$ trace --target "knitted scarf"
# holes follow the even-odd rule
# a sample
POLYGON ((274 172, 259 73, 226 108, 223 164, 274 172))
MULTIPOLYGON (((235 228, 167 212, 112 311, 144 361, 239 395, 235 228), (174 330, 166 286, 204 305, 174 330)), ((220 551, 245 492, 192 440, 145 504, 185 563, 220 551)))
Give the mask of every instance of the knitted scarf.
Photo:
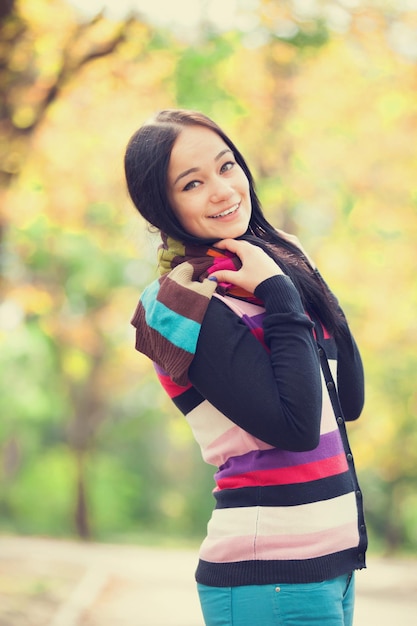
POLYGON ((182 386, 189 385, 188 370, 194 356, 202 322, 211 298, 215 292, 224 295, 230 295, 257 304, 262 304, 254 295, 230 283, 219 283, 209 279, 210 274, 222 269, 237 270, 241 265, 240 260, 230 252, 207 246, 191 246, 181 243, 163 235, 163 242, 159 249, 159 267, 161 276, 147 287, 142 294, 131 322, 136 329, 136 349, 147 356, 166 372, 174 382, 182 386))

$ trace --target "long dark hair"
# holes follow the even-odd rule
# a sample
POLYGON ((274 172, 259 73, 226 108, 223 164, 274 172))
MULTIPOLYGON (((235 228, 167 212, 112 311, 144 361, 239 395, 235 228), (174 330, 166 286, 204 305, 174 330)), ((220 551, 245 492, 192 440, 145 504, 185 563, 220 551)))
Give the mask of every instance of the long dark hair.
POLYGON ((248 231, 242 238, 264 249, 293 281, 299 292, 306 309, 313 319, 318 319, 328 331, 337 336, 344 332, 345 324, 333 295, 322 280, 311 267, 299 248, 281 237, 265 218, 259 199, 256 193, 253 177, 243 156, 231 140, 215 122, 200 112, 180 109, 161 110, 133 134, 127 146, 124 163, 128 191, 135 207, 148 223, 165 234, 186 244, 214 244, 213 240, 199 238, 190 234, 184 229, 174 213, 168 199, 167 188, 167 173, 172 149, 177 138, 184 126, 196 125, 205 127, 215 132, 233 152, 237 163, 243 170, 249 182, 252 211, 248 231))

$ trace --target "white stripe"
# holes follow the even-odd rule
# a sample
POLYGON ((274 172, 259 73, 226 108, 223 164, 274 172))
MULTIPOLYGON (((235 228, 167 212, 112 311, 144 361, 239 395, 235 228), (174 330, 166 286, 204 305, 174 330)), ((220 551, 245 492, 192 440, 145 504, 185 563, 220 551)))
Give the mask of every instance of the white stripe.
POLYGON ((246 507, 226 509, 215 509, 208 525, 208 535, 211 539, 252 535, 262 536, 277 535, 299 535, 327 530, 346 524, 357 519, 356 503, 354 492, 330 500, 289 507, 246 507))
POLYGON ((333 359, 328 359, 328 364, 337 390, 337 360, 333 359))
POLYGON ((322 407, 321 424, 320 433, 321 435, 338 430, 334 412, 330 399, 323 373, 321 373, 322 387, 322 407))
POLYGON ((209 446, 210 444, 229 430, 234 427, 234 423, 218 410, 210 403, 206 399, 185 416, 197 441, 203 450, 209 446))
POLYGON ((224 464, 231 456, 239 456, 255 450, 264 450, 273 448, 274 447, 251 435, 236 425, 220 412, 212 405, 208 401, 204 401, 189 413, 186 418, 193 432, 195 438, 201 448, 203 458, 206 462, 218 467, 224 464))
POLYGON ((192 280, 194 269, 192 264, 188 262, 184 262, 179 265, 169 272, 169 279, 177 284, 203 296, 210 298, 217 286, 217 282, 206 279, 201 282, 192 280))

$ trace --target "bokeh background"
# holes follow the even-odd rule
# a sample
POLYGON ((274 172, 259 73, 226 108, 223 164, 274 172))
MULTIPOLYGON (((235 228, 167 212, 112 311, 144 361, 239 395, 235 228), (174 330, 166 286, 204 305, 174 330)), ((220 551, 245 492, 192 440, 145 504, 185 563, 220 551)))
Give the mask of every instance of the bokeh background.
POLYGON ((184 419, 160 390, 148 360, 136 352, 130 320, 142 288, 156 276, 155 255, 159 237, 149 232, 126 196, 122 163, 127 139, 156 109, 171 107, 197 108, 215 119, 234 139, 252 167, 267 216, 275 225, 298 234, 345 309, 363 355, 367 375, 366 406, 362 418, 349 429, 364 495, 372 550, 381 554, 417 552, 417 350, 417 151, 417 2, 413 0, 377 1, 259 0, 116 2, 48 0, 0 0, 0 206, 1 230, 0 377, 0 533, 88 539, 103 542, 173 544, 199 543, 212 507, 213 469, 204 465, 184 419))

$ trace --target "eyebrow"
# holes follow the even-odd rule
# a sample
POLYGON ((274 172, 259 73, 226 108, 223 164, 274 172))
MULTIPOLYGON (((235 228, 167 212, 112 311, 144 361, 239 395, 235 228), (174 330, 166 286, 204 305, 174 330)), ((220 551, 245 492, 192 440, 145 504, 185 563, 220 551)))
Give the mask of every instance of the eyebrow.
MULTIPOLYGON (((173 184, 174 187, 176 185, 178 181, 192 173, 194 173, 198 172, 200 168, 196 167, 194 167, 186 170, 178 175, 173 184)), ((229 148, 225 148, 227 149, 222 150, 214 159, 215 162, 219 161, 224 155, 225 154, 229 152, 233 154, 232 150, 229 148)))

